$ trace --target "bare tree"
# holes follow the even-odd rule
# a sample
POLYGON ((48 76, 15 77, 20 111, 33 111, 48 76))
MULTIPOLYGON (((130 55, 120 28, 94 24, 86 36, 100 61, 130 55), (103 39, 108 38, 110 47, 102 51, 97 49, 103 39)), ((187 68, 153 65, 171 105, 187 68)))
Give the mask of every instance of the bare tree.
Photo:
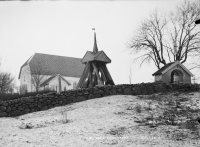
POLYGON ((8 93, 13 91, 14 89, 13 85, 14 83, 13 84, 14 78, 15 77, 12 77, 10 73, 5 72, 1 72, 0 75, 0 91, 1 95, 3 93, 8 93))
POLYGON ((6 93, 12 93, 14 90, 14 84, 15 86, 14 82, 14 78, 11 74, 11 73, 3 71, 2 68, 1 63, 2 63, 1 61, 3 60, 0 60, 0 92, 1 94, 6 93))
POLYGON ((40 60, 38 60, 34 63, 30 65, 31 81, 33 85, 35 88, 36 92, 38 92, 40 88, 40 86, 44 80, 46 76, 47 66, 46 68, 43 61, 39 59, 40 60))
POLYGON ((200 16, 200 6, 198 1, 193 1, 189 2, 185 1, 177 7, 176 11, 169 14, 160 13, 156 10, 150 17, 150 18, 142 22, 141 26, 138 29, 136 35, 132 38, 128 44, 128 46, 132 51, 138 55, 133 62, 140 62, 140 67, 145 62, 153 61, 156 67, 160 70, 161 65, 166 65, 168 62, 179 61, 182 63, 186 62, 189 56, 195 56, 199 50, 200 44, 200 30, 196 28, 195 20, 200 16))
POLYGON ((200 63, 191 63, 193 67, 190 68, 190 70, 197 68, 200 69, 200 63))

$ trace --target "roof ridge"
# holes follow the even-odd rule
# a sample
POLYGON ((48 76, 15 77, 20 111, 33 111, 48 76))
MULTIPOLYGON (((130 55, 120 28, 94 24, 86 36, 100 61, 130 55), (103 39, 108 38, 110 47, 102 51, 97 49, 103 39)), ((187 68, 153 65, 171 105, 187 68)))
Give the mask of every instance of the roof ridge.
POLYGON ((19 74, 18 79, 20 78, 21 71, 24 66, 28 65, 28 64, 33 57, 34 57, 36 53, 33 54, 33 55, 28 58, 28 60, 26 60, 26 61, 20 68, 20 70, 19 74))
POLYGON ((82 58, 74 57, 64 56, 60 55, 56 55, 43 53, 34 53, 37 54, 43 55, 54 56, 63 57, 67 58, 65 57, 69 58, 73 58, 80 59, 82 58))
POLYGON ((168 63, 162 67, 152 74, 153 76, 158 75, 163 73, 161 72, 164 72, 169 71, 167 69, 172 66, 176 64, 180 65, 188 74, 193 75, 180 61, 176 61, 168 63))
POLYGON ((153 76, 156 75, 161 74, 162 70, 163 71, 169 66, 175 63, 176 62, 172 62, 168 63, 162 67, 152 74, 153 76))

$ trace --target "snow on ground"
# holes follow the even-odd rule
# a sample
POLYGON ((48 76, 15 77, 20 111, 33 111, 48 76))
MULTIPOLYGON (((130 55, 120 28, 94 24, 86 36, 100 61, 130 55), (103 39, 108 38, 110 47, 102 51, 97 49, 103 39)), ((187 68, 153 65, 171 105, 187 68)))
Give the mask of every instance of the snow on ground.
POLYGON ((116 96, 112 96, 89 100, 65 106, 59 107, 44 111, 36 112, 13 118, 0 118, 0 147, 111 147, 109 146, 121 147, 125 146, 130 147, 148 147, 152 146, 159 147, 176 147, 180 146, 185 147, 200 146, 200 142, 196 140, 175 141, 168 138, 166 132, 177 130, 175 126, 159 126, 154 128, 150 128, 147 126, 139 126, 134 120, 141 119, 142 115, 137 114, 133 108, 138 104, 145 105, 148 100, 142 100, 135 96, 117 95, 116 96))

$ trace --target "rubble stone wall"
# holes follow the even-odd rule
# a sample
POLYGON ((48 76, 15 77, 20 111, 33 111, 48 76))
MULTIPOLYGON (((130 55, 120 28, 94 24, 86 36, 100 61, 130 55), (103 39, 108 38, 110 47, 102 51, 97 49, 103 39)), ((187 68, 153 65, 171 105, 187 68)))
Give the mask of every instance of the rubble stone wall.
MULTIPOLYGON (((65 91, 66 92, 61 92, 60 94, 56 93, 50 93, 46 94, 20 98, 13 100, 4 101, 0 102, 0 117, 12 117, 21 115, 33 112, 45 110, 59 106, 68 105, 66 104, 74 103, 87 100, 89 99, 93 99, 112 95, 149 95, 154 93, 165 92, 170 90, 177 89, 177 87, 170 87, 170 86, 163 83, 155 82, 156 83, 152 83, 130 84, 126 84, 110 86, 97 86, 93 88, 82 89, 65 91)), ((191 89, 191 86, 188 87, 191 89)))

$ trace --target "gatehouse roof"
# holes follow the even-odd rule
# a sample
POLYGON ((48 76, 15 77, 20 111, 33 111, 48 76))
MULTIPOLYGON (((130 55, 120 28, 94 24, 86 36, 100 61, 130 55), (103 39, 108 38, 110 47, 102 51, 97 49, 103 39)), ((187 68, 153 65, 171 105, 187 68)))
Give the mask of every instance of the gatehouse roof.
POLYGON ((167 64, 160 69, 151 75, 154 75, 152 76, 164 74, 165 73, 172 68, 177 65, 181 66, 184 71, 187 72, 190 76, 194 76, 185 66, 178 61, 174 61, 176 62, 172 62, 167 64))

